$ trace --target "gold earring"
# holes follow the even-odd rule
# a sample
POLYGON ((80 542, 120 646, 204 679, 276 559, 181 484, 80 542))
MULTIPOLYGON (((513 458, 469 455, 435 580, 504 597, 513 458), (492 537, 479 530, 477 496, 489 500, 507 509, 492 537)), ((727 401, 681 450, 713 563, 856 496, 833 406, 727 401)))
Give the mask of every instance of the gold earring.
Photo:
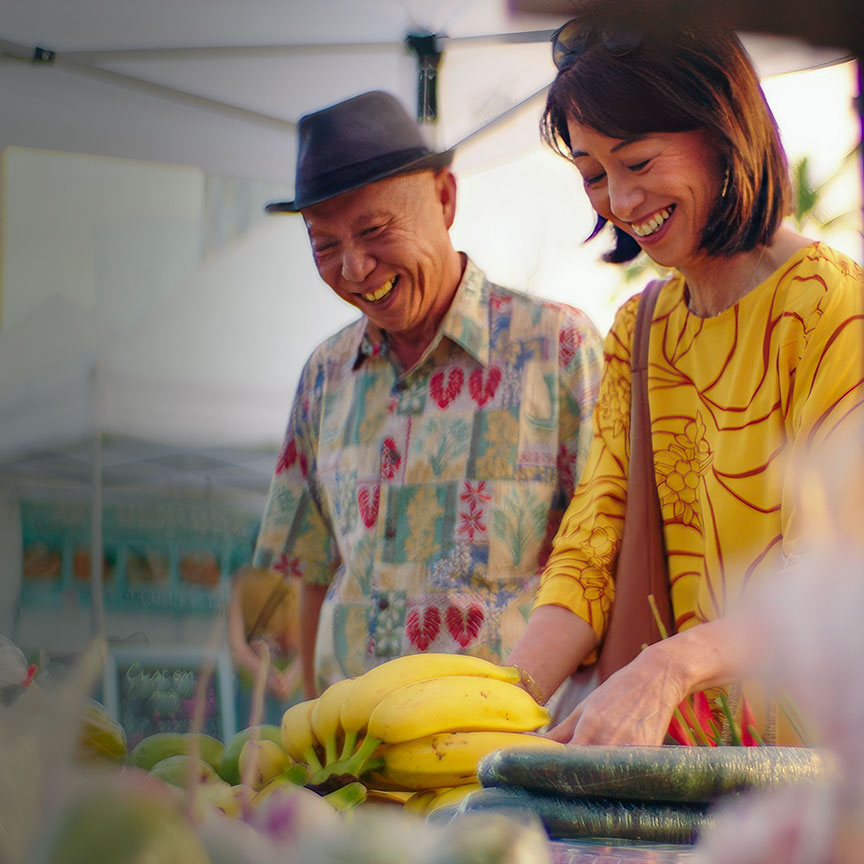
POLYGON ((730 171, 728 166, 725 171, 724 179, 720 195, 721 198, 725 198, 728 190, 730 179, 730 171))

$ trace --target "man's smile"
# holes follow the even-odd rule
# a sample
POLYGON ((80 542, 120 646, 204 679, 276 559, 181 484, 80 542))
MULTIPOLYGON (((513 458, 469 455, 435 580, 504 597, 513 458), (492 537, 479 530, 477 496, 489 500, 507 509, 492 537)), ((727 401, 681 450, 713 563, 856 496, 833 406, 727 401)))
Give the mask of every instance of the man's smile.
POLYGON ((398 281, 399 277, 396 276, 386 282, 373 292, 365 293, 360 296, 368 302, 376 302, 388 296, 398 281))

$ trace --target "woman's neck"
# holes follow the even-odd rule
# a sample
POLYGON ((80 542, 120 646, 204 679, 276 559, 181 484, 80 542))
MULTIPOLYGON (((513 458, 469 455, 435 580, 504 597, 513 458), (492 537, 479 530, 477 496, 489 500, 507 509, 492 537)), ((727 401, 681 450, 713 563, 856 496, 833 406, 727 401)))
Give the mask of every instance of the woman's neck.
POLYGON ((705 318, 714 317, 732 306, 766 279, 797 251, 813 241, 785 228, 779 228, 768 245, 759 246, 752 250, 729 257, 705 256, 681 271, 685 277, 688 291, 688 307, 694 315, 705 318))

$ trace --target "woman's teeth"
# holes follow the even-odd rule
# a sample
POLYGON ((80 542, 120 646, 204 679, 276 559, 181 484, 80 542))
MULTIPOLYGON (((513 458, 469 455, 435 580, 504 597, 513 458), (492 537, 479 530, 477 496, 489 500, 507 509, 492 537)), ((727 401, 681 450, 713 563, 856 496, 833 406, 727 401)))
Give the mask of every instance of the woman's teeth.
POLYGON ((638 236, 644 237, 655 233, 665 222, 674 210, 675 205, 670 205, 670 207, 662 210, 655 214, 646 222, 639 224, 632 224, 633 231, 638 236))
POLYGON ((389 280, 373 292, 366 293, 361 295, 366 302, 375 302, 380 300, 388 295, 394 287, 396 278, 389 280))

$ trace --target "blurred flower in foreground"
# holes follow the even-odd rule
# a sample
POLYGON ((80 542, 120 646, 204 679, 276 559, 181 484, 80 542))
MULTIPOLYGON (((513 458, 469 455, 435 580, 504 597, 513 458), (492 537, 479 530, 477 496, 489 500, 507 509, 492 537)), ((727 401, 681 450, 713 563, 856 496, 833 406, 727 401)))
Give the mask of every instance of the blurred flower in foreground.
POLYGON ((791 700, 806 721, 813 744, 834 752, 838 769, 833 780, 745 796, 719 811, 713 830, 702 839, 699 861, 707 864, 852 864, 864 861, 864 692, 859 669, 864 652, 864 628, 860 625, 864 603, 864 540, 861 523, 864 508, 864 442, 857 436, 844 447, 832 448, 832 459, 812 463, 799 472, 798 517, 808 529, 808 544, 790 567, 762 586, 739 616, 743 627, 759 627, 765 638, 765 654, 758 675, 791 700))

